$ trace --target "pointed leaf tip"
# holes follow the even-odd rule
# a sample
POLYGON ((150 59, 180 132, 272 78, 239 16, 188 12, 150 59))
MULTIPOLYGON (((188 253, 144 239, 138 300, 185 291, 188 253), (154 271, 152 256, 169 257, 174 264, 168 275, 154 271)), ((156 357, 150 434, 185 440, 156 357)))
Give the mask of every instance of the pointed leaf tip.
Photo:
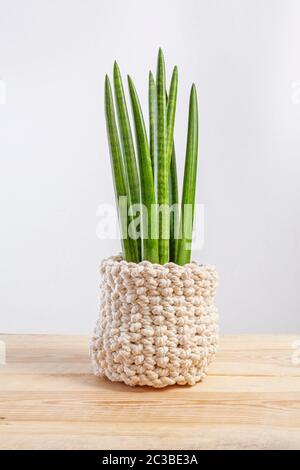
POLYGON ((164 55, 162 49, 163 48, 159 48, 158 56, 158 60, 160 60, 164 61, 164 55))
POLYGON ((114 70, 114 73, 119 73, 119 67, 117 62, 115 59, 113 67, 114 70))
POLYGON ((106 74, 105 77, 105 86, 106 88, 110 88, 110 82, 108 74, 106 74))
POLYGON ((135 90, 135 86, 133 80, 130 75, 127 75, 128 83, 131 88, 135 90))

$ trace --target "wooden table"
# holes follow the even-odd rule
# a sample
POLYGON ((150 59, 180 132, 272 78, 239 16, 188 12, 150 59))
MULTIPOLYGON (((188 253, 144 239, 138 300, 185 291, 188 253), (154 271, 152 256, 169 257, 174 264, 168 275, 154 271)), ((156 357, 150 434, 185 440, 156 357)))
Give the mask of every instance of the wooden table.
POLYGON ((247 449, 300 449, 300 366, 292 363, 293 343, 300 339, 300 335, 240 335, 223 337, 217 359, 211 367, 209 376, 201 383, 193 387, 177 386, 159 390, 147 388, 133 388, 92 376, 88 354, 88 336, 21 335, 1 335, 0 340, 5 341, 7 350, 7 365, 0 366, 0 449, 247 449))

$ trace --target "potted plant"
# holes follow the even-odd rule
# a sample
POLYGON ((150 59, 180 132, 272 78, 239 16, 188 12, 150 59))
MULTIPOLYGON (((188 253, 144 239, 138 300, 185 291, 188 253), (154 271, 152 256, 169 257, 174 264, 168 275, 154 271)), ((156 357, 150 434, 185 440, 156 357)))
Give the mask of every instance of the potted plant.
POLYGON ((105 110, 112 169, 122 242, 122 254, 105 259, 101 265, 101 295, 100 314, 90 345, 90 352, 95 374, 105 376, 114 381, 121 381, 131 385, 144 385, 159 387, 176 384, 194 384, 202 379, 206 374, 208 366, 215 354, 218 342, 217 312, 213 302, 217 283, 217 273, 213 266, 201 265, 191 259, 191 247, 194 215, 198 148, 198 114, 196 88, 192 86, 190 96, 187 141, 182 198, 179 206, 175 149, 173 138, 177 96, 178 70, 174 67, 168 93, 166 89, 165 67, 163 53, 159 49, 156 80, 150 71, 149 78, 149 139, 147 133, 138 96, 132 79, 128 76, 128 82, 135 134, 134 144, 121 76, 117 63, 114 64, 114 82, 115 106, 109 78, 105 77, 105 110))

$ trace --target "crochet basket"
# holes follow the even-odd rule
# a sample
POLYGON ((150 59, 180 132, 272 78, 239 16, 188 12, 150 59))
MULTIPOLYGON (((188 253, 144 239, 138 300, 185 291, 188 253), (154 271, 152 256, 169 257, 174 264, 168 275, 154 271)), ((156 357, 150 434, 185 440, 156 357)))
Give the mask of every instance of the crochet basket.
POLYGON ((95 375, 105 376, 112 381, 120 381, 132 386, 142 386, 163 387, 175 384, 186 384, 193 385, 206 375, 208 366, 214 357, 218 343, 218 321, 217 311, 214 305, 214 296, 217 284, 217 274, 214 266, 202 266, 195 262, 181 266, 171 263, 160 265, 144 261, 137 264, 124 261, 121 257, 110 257, 101 263, 101 292, 100 315, 90 343, 90 353, 95 375))

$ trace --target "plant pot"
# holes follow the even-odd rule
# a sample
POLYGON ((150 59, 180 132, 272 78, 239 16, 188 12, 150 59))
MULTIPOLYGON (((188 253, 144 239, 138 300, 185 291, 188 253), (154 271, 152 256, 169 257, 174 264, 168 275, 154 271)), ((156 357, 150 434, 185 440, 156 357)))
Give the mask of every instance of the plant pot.
POLYGON ((110 257, 101 263, 101 294, 100 315, 90 345, 90 353, 95 375, 105 376, 112 381, 120 381, 132 386, 136 385, 158 387, 176 384, 182 385, 186 384, 193 385, 205 377, 208 366, 215 355, 218 343, 218 321, 217 311, 214 305, 214 296, 217 284, 217 274, 214 266, 202 266, 195 262, 182 266, 172 263, 161 265, 144 261, 137 264, 124 261, 121 257, 110 257))

